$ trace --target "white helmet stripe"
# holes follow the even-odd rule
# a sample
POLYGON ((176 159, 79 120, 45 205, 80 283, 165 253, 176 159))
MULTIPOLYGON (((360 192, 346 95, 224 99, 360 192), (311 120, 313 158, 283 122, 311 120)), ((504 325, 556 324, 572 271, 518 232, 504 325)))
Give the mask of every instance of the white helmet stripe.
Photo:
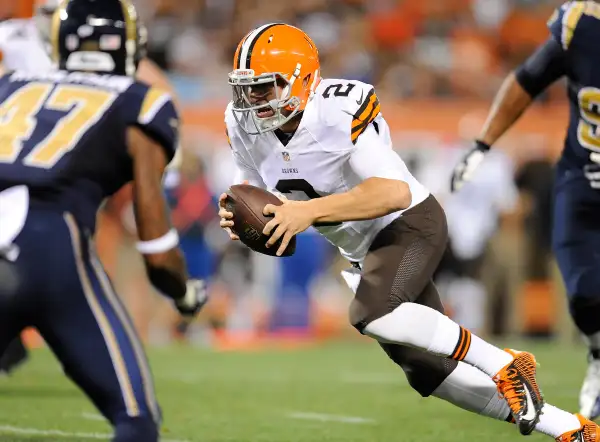
POLYGON ((250 57, 252 53, 252 50, 256 42, 263 32, 272 27, 282 23, 270 23, 259 27, 252 31, 244 41, 241 48, 239 56, 239 69, 250 69, 250 57))

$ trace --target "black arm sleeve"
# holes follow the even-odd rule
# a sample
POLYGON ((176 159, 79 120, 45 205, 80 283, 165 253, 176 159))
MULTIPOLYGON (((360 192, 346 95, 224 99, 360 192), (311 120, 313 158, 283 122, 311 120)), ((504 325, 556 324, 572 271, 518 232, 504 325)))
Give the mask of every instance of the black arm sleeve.
POLYGON ((567 59, 567 55, 559 43, 551 37, 543 44, 520 66, 515 71, 516 78, 518 82, 531 97, 535 97, 550 85, 561 77, 566 74, 567 59))

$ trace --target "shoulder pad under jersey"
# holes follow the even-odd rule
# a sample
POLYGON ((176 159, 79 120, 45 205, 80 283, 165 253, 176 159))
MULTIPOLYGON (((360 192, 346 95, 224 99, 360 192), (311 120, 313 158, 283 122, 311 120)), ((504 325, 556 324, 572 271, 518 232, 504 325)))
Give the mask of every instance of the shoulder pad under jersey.
POLYGON ((583 1, 574 0, 565 3, 555 10, 548 22, 549 29, 553 37, 560 43, 564 50, 573 49, 586 40, 587 36, 592 37, 594 35, 588 32, 591 27, 600 27, 600 4, 593 1, 583 1))
MULTIPOLYGON (((179 143, 180 120, 179 115, 171 96, 168 92, 158 88, 149 86, 144 83, 139 82, 135 82, 127 92, 131 97, 131 103, 132 109, 135 113, 135 124, 139 127, 149 136, 162 145, 165 150, 169 161, 174 157, 179 143)), ((125 106, 129 106, 126 101, 125 106)))
POLYGON ((317 124, 323 125, 327 130, 336 132, 339 140, 338 147, 352 148, 358 138, 380 114, 380 104, 373 85, 354 80, 330 79, 323 79, 315 91, 314 104, 317 108, 317 124))

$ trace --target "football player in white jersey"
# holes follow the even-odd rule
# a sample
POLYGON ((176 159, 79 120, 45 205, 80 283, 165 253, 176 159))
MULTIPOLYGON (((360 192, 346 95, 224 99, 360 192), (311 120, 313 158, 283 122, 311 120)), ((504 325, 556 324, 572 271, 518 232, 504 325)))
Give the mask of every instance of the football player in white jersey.
POLYGON ((17 1, 7 1, 3 7, 7 9, 5 18, 13 17, 0 22, 0 47, 1 61, 5 70, 47 70, 53 68, 46 45, 43 30, 50 28, 44 24, 50 20, 49 16, 58 4, 60 0, 47 0, 40 6, 37 18, 27 17, 17 17, 17 1))
MULTIPOLYGON (((536 364, 531 353, 502 350, 484 341, 445 316, 432 276, 446 247, 447 231, 445 215, 437 201, 409 172, 403 161, 393 150, 389 128, 380 110, 379 100, 372 86, 358 81, 321 79, 318 52, 310 37, 298 28, 276 22, 261 26, 244 37, 235 53, 233 70, 228 77, 234 96, 225 113, 225 123, 234 159, 239 169, 235 183, 245 182, 284 195, 282 206, 267 205, 263 211, 274 216, 265 228, 271 246, 283 238, 278 254, 282 253, 292 237, 313 225, 352 263, 355 272, 346 275, 356 294, 350 306, 350 321, 358 331, 377 340, 389 357, 403 369, 412 387, 424 396, 437 396, 467 410, 498 419, 515 420, 522 435, 536 430, 563 441, 597 442, 589 430, 594 423, 581 424, 576 416, 544 403, 535 378, 536 364)), ((231 232, 233 214, 225 209, 225 195, 221 195, 219 212, 221 223, 233 239, 239 239, 231 232)))

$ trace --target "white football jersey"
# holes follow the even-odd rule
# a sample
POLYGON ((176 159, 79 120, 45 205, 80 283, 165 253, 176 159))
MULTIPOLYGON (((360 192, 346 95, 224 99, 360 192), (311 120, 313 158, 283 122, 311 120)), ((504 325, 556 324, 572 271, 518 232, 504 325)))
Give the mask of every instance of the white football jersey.
MULTIPOLYGON (((299 127, 285 146, 274 132, 269 132, 259 135, 249 135, 240 127, 233 114, 231 102, 225 113, 225 122, 235 161, 240 171, 236 183, 246 179, 252 184, 274 192, 279 192, 292 200, 306 200, 348 191, 369 177, 377 177, 402 180, 408 184, 412 193, 412 207, 426 199, 430 192, 414 178, 398 155, 393 151, 389 128, 379 110, 379 104, 373 86, 357 81, 323 79, 317 88, 314 96, 305 108, 299 127)), ((403 213, 401 211, 373 220, 343 222, 337 225, 316 227, 319 233, 340 249, 343 256, 351 261, 361 261, 365 256, 376 234, 403 213)), ((246 116, 239 123, 252 125, 246 116)))
POLYGON ((1 61, 6 70, 49 70, 54 68, 48 53, 45 48, 45 44, 41 37, 33 19, 12 19, 0 22, 0 52, 2 56, 1 61))

